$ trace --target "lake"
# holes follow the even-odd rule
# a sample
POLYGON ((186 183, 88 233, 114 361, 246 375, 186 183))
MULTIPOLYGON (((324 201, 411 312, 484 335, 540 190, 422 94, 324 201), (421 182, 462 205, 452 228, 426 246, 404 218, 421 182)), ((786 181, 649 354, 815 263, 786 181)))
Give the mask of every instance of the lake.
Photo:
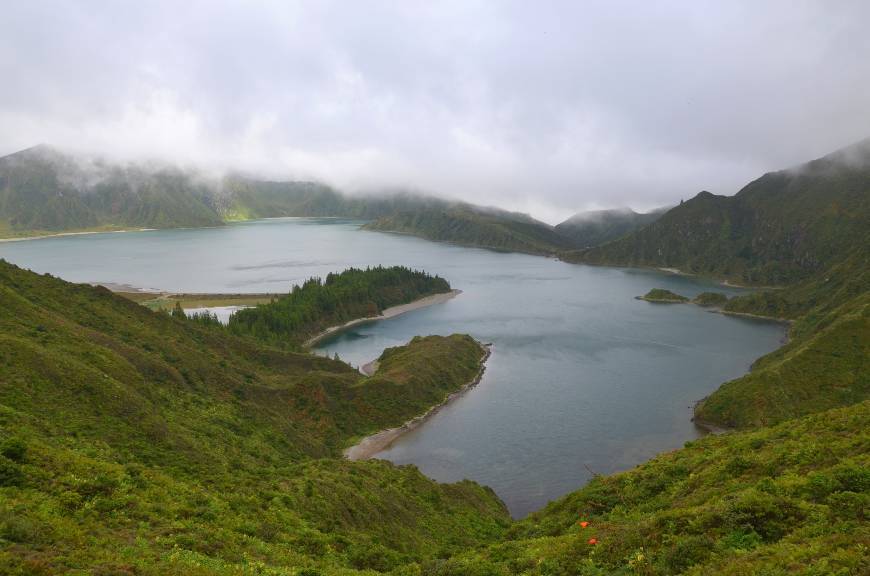
POLYGON ((778 323, 715 314, 694 305, 651 304, 634 298, 657 286, 691 297, 708 289, 733 294, 739 291, 692 278, 652 271, 572 265, 551 259, 438 244, 411 237, 360 230, 360 222, 337 219, 271 219, 211 228, 80 235, 0 243, 0 256, 12 263, 73 281, 123 284, 175 292, 284 292, 304 279, 353 266, 403 265, 442 275, 464 293, 448 302, 379 322, 362 325, 320 344, 319 350, 359 366, 377 357, 385 347, 406 343, 413 335, 464 333, 494 345, 482 382, 377 456, 401 464, 414 464, 435 480, 452 481, 469 478, 492 487, 517 518, 584 484, 595 473, 606 474, 631 467, 703 434, 691 422, 693 404, 725 382, 746 372, 754 359, 780 346, 786 330, 778 323))

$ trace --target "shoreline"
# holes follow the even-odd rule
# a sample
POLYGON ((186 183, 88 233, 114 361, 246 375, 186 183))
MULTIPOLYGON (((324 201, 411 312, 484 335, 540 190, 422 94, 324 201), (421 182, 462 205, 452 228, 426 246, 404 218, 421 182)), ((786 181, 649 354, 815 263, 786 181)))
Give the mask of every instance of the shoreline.
POLYGON ((408 312, 445 302, 461 294, 463 290, 453 289, 448 292, 435 294, 424 297, 408 303, 387 308, 380 315, 376 316, 355 319, 340 325, 330 327, 310 338, 303 343, 303 348, 311 348, 319 342, 329 337, 333 336, 353 327, 361 324, 383 320, 395 317, 408 312))
POLYGON ((492 344, 479 343, 484 353, 480 361, 479 371, 473 379, 422 414, 414 417, 397 427, 386 429, 365 437, 355 444, 343 450, 342 455, 348 460, 353 461, 366 460, 371 458, 376 454, 390 447, 395 441, 408 432, 420 426, 439 410, 469 390, 475 387, 481 380, 486 369, 486 363, 491 354, 492 344))
POLYGON ((98 234, 121 233, 152 231, 159 230, 156 228, 131 228, 129 229, 105 230, 77 231, 65 232, 27 236, 0 238, 0 243, 26 241, 60 237, 86 235, 98 234))

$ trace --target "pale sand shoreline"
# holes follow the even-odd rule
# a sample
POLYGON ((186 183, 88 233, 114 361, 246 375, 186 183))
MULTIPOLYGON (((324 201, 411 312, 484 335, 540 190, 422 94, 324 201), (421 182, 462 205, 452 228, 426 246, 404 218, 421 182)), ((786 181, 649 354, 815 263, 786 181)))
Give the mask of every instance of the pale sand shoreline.
POLYGON ((133 228, 131 229, 107 230, 79 231, 77 232, 67 232, 30 236, 0 238, 0 243, 7 242, 16 242, 60 237, 99 234, 122 233, 134 232, 151 231, 158 230, 154 228, 133 228))
POLYGON ((364 438, 358 443, 344 450, 342 455, 349 460, 365 460, 390 447, 398 438, 421 425, 439 410, 478 384, 482 378, 486 368, 485 364, 490 356, 492 344, 480 344, 484 351, 479 371, 473 380, 465 384, 458 390, 450 394, 441 402, 432 407, 424 413, 409 420, 400 426, 395 428, 386 429, 364 438))
POLYGON ((391 307, 384 310, 381 315, 377 316, 356 319, 341 325, 330 327, 305 342, 302 346, 309 348, 316 344, 317 342, 360 324, 392 318, 405 313, 422 308, 445 302, 462 293, 461 290, 454 289, 449 292, 431 295, 406 304, 391 307))

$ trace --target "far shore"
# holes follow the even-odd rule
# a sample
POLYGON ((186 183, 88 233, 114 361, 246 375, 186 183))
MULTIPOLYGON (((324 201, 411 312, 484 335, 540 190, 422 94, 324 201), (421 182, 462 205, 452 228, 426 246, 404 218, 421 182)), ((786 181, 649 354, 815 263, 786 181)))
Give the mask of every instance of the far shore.
POLYGON ((353 461, 370 459, 376 454, 390 447, 398 438, 421 425, 439 410, 478 384, 481 380, 486 368, 485 364, 490 356, 492 344, 480 344, 485 352, 480 362, 480 368, 474 379, 464 385, 458 390, 450 394, 440 403, 435 405, 424 413, 409 420, 399 427, 387 429, 366 437, 356 444, 344 450, 343 455, 349 460, 353 461))
POLYGON ((333 336, 354 326, 362 324, 392 318, 411 311, 442 303, 447 301, 462 293, 462 290, 454 289, 448 292, 436 294, 424 297, 409 303, 395 306, 386 309, 378 316, 355 319, 341 325, 330 327, 306 341, 302 346, 309 348, 328 337, 333 336))
POLYGON ((98 234, 119 233, 151 231, 158 230, 155 228, 133 228, 129 229, 117 229, 93 230, 62 232, 49 234, 31 235, 18 236, 14 237, 0 238, 0 243, 7 242, 15 242, 60 237, 98 234))

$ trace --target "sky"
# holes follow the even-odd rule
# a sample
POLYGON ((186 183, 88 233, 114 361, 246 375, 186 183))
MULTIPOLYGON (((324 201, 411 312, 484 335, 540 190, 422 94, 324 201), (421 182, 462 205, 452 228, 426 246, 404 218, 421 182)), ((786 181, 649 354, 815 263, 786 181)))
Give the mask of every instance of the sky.
POLYGON ((351 192, 391 189, 408 189, 527 212, 553 223, 581 210, 628 206, 641 210, 676 203, 703 190, 729 195, 765 172, 798 164, 870 136, 870 1, 739 1, 629 2, 533 1, 249 1, 25 1, 3 2, 0 50, 0 156, 40 143, 129 161, 158 159, 213 170, 241 170, 267 178, 318 180, 351 192))

